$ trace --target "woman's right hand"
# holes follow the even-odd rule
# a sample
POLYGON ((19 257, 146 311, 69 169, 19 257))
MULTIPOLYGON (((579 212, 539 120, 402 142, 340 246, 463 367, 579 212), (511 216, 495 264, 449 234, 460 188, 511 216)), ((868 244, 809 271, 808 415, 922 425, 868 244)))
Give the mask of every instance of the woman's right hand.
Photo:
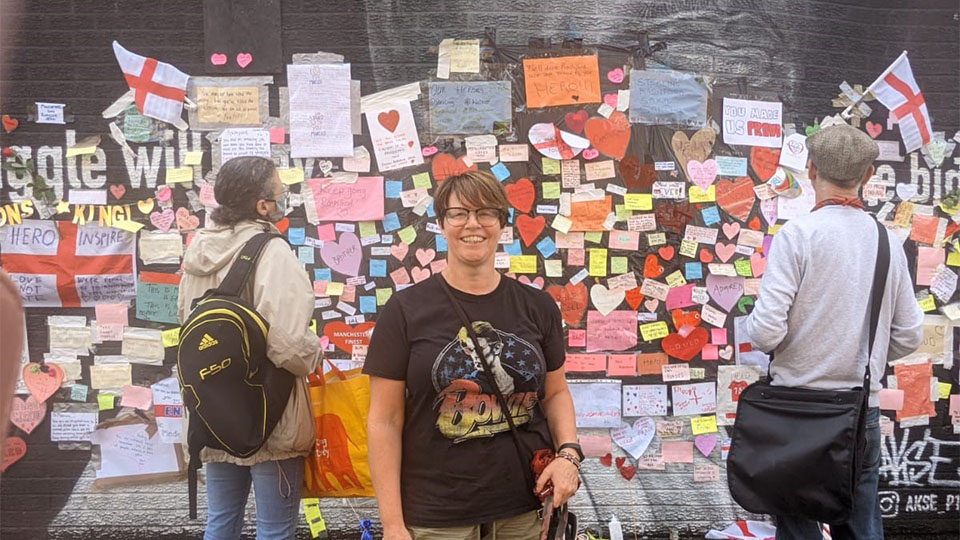
POLYGON ((385 527, 384 529, 383 540, 413 540, 407 528, 399 525, 399 527, 385 527))

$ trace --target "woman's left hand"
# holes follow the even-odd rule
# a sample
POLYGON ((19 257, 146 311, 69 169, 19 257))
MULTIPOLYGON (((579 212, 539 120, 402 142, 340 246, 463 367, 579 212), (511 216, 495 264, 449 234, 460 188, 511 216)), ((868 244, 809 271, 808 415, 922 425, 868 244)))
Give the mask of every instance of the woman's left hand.
POLYGON ((553 487, 553 503, 554 507, 558 507, 564 504, 577 490, 579 486, 579 470, 575 465, 566 459, 560 458, 555 458, 543 471, 540 475, 533 493, 540 493, 547 484, 547 482, 552 481, 553 487))

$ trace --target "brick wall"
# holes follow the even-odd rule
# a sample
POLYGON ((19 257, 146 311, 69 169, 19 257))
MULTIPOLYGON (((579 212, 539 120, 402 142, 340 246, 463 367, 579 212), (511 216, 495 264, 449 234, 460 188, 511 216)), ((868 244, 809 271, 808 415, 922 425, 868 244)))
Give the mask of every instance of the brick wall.
MULTIPOLYGON (((791 117, 807 124, 836 110, 829 105, 841 80, 866 85, 906 48, 936 127, 950 135, 960 127, 957 54, 960 37, 957 2, 944 0, 879 2, 844 0, 833 2, 770 0, 624 0, 597 2, 512 0, 491 2, 454 0, 439 2, 400 0, 377 2, 282 1, 283 58, 302 52, 327 51, 344 54, 366 94, 412 81, 429 79, 436 64, 436 45, 446 37, 481 37, 485 28, 493 28, 505 52, 526 45, 528 38, 582 38, 584 43, 626 47, 636 44, 638 30, 668 46, 652 58, 676 69, 713 74, 728 83, 745 76, 751 88, 777 91, 791 117)), ((113 1, 50 0, 2 1, 3 25, 0 112, 22 115, 37 101, 68 103, 77 119, 66 127, 79 137, 104 134, 105 178, 86 187, 129 181, 121 152, 107 138, 101 111, 127 89, 109 46, 114 38, 138 53, 172 63, 189 74, 203 74, 203 24, 201 3, 187 0, 113 1)), ((200 525, 187 519, 184 483, 141 486, 95 491, 90 451, 64 451, 49 443, 48 421, 28 438, 29 454, 0 481, 0 536, 26 540, 36 538, 157 538, 199 535, 200 525)), ((590 496, 583 490, 573 504, 584 522, 606 521, 615 513, 627 529, 658 537, 673 533, 701 536, 707 528, 748 516, 731 501, 725 483, 693 484, 689 471, 643 472, 627 483, 616 471, 592 460, 584 466, 590 496)), ((950 472, 960 459, 947 431, 912 428, 912 433, 899 430, 884 452, 886 490, 902 500, 886 524, 891 532, 952 534, 956 531, 958 503, 951 508, 946 500, 960 490, 960 477, 950 472), (932 494, 940 499, 932 511, 904 512, 907 497, 932 494), (933 445, 941 461, 939 477, 915 472, 935 463, 933 445)), ((340 536, 354 536, 358 517, 376 517, 373 500, 329 501, 322 506, 329 528, 340 536)), ((62 126, 25 123, 12 135, 0 135, 3 146, 61 147, 68 143, 62 126)), ((44 318, 51 313, 87 313, 91 310, 33 310, 29 314, 31 354, 36 361, 45 350, 44 318)), ((45 174, 60 176, 68 187, 80 186, 75 162, 53 158, 41 165, 45 174)), ((939 194, 942 182, 958 184, 957 166, 947 163, 933 187, 939 194)), ((279 73, 271 90, 271 115, 279 113, 277 86, 285 85, 285 76, 279 73)), ((917 182, 905 166, 896 168, 899 180, 917 182)), ((136 374, 144 381, 159 374, 146 369, 136 374)), ((172 164, 173 148, 162 158, 172 164)))

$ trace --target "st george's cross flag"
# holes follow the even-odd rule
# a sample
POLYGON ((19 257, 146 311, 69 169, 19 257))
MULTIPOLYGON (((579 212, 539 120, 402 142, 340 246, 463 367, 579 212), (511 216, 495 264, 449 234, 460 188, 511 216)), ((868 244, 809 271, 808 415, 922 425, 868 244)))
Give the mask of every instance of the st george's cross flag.
POLYGON ((181 123, 181 114, 189 76, 170 64, 165 63, 130 52, 114 40, 113 47, 118 62, 130 89, 134 91, 134 99, 140 114, 173 124, 181 123))
POLYGON ((915 79, 905 50, 880 76, 870 87, 877 99, 890 110, 892 116, 897 120, 906 152, 912 152, 929 143, 932 137, 932 128, 927 106, 915 79))

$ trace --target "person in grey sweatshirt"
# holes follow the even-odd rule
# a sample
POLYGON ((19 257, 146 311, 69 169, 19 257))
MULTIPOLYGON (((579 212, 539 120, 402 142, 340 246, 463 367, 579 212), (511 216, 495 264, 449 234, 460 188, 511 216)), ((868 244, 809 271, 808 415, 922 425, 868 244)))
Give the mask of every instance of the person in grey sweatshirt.
MULTIPOLYGON (((744 330, 755 348, 775 355, 770 371, 773 385, 821 389, 848 389, 861 385, 867 361, 868 309, 877 252, 877 227, 858 197, 859 188, 873 176, 873 163, 879 152, 876 142, 861 131, 845 124, 826 127, 806 139, 809 152, 808 174, 817 197, 812 213, 789 221, 774 236, 754 311, 745 319, 744 330)), ((890 265, 880 313, 875 344, 870 360, 871 384, 866 427, 867 446, 852 518, 845 524, 831 524, 833 538, 883 539, 878 493, 880 446, 878 395, 887 362, 908 355, 921 346, 923 314, 917 302, 903 247, 895 235, 886 231, 890 249, 890 265)), ((822 539, 818 523, 804 518, 777 516, 777 540, 822 539)))

